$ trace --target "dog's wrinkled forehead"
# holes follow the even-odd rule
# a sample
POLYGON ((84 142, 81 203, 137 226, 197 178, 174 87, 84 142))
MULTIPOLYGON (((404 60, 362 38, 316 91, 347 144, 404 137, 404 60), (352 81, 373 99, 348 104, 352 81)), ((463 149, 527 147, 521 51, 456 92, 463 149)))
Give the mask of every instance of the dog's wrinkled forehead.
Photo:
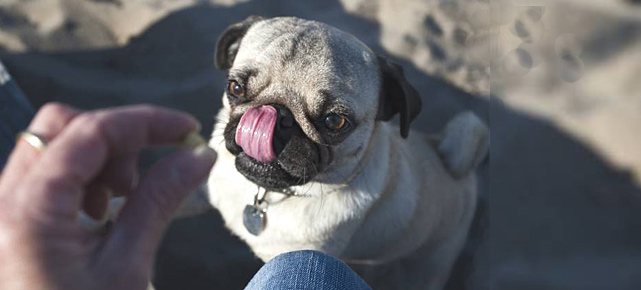
MULTIPOLYGON (((368 47, 351 35, 325 24, 296 18, 273 18, 256 23, 246 33, 234 62, 233 70, 252 70, 256 81, 261 82, 263 87, 276 86, 278 91, 290 90, 306 99, 308 105, 319 106, 324 103, 321 99, 330 96, 337 97, 351 106, 358 104, 362 106, 364 101, 373 101, 377 98, 378 84, 378 67, 375 55, 368 47)), ((361 115, 368 114, 367 109, 361 110, 356 114, 361 115)), ((322 108, 307 108, 312 111, 322 108)), ((260 86, 259 83, 251 86, 260 86)))

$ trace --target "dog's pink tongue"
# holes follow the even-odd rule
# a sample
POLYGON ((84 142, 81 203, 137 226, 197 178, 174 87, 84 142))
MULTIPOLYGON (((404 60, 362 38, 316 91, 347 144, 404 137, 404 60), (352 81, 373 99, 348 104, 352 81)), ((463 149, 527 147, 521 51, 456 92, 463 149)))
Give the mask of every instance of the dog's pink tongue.
POLYGON ((264 106, 256 107, 250 109, 242 116, 237 128, 235 138, 236 143, 242 148, 245 153, 260 162, 265 163, 269 163, 276 159, 276 155, 274 151, 272 143, 277 116, 277 111, 273 106, 265 105, 264 106))

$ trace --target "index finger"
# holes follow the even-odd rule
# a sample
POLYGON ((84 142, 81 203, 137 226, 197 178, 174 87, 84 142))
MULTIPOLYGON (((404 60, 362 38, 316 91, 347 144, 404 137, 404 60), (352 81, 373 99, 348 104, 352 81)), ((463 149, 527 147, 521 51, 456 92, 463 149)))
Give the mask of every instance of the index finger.
POLYGON ((24 179, 29 189, 19 196, 31 207, 40 210, 68 214, 74 216, 80 208, 85 186, 101 172, 108 160, 115 156, 138 151, 145 146, 178 143, 188 134, 198 129, 198 122, 188 114, 172 110, 149 106, 136 106, 84 113, 78 116, 51 142, 40 158, 39 162, 24 179))

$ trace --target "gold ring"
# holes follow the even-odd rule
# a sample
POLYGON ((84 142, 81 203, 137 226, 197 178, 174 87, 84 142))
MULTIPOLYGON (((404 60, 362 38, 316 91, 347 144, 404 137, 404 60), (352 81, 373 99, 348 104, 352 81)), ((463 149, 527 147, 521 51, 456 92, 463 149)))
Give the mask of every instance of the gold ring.
POLYGON ((47 146, 47 140, 37 134, 26 131, 23 131, 18 134, 17 139, 18 140, 22 139, 39 151, 44 151, 47 146))

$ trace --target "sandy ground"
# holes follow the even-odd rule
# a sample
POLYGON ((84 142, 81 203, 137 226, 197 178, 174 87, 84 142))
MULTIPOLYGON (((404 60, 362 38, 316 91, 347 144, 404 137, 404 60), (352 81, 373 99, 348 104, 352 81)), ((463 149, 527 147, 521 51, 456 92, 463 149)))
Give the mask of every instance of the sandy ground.
MULTIPOLYGON (((471 109, 489 123, 492 131, 491 156, 479 170, 482 199, 469 243, 458 263, 447 289, 641 289, 641 134, 641 5, 636 1, 493 1, 469 0, 451 1, 387 0, 276 1, 118 0, 0 0, 0 57, 36 107, 48 101, 61 101, 87 109, 138 103, 154 103, 190 111, 204 123, 203 134, 209 134, 224 82, 224 72, 213 69, 213 50, 216 38, 226 26, 253 14, 268 16, 292 15, 326 22, 354 34, 380 54, 390 55, 406 68, 406 74, 424 98, 424 109, 414 128, 429 132, 438 131, 450 116, 461 110, 471 109)), ((243 243, 228 234, 216 212, 173 223, 159 253, 155 279, 158 289, 241 289, 262 263, 254 259, 243 243)), ((395 273, 382 271, 380 278, 395 273)))

